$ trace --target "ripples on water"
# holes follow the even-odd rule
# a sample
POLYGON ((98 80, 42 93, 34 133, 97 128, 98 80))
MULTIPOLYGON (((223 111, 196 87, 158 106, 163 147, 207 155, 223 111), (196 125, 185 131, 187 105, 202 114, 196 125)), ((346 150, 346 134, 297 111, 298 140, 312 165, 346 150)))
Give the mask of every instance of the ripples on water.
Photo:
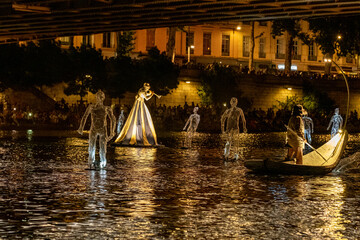
MULTIPOLYGON (((107 156, 110 170, 94 171, 83 170, 87 167, 87 139, 70 132, 35 132, 0 132, 0 239, 24 238, 29 239, 190 239, 358 239, 360 235, 359 225, 360 175, 359 170, 323 176, 304 176, 258 175, 248 172, 243 165, 244 158, 284 154, 284 133, 250 134, 241 137, 242 159, 234 162, 224 162, 221 158, 224 142, 220 136, 215 134, 199 134, 195 137, 192 149, 181 149, 184 138, 183 133, 160 134, 159 139, 167 148, 135 148, 109 147, 107 156)), ((345 154, 347 157, 360 150, 359 135, 351 135, 345 154)), ((314 137, 315 146, 326 142, 328 136, 320 135, 314 137)))

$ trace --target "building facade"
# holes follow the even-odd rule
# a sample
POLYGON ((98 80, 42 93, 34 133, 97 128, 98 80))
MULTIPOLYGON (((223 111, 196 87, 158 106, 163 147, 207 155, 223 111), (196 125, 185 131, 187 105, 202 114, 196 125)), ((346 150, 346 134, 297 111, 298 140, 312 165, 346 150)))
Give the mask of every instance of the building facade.
MULTIPOLYGON (((241 67, 248 66, 250 51, 250 37, 251 29, 250 22, 244 22, 237 24, 232 23, 224 24, 211 24, 195 26, 187 26, 177 30, 175 42, 175 61, 179 64, 185 64, 189 59, 193 63, 205 65, 216 62, 222 64, 241 67)), ((284 35, 274 38, 271 35, 271 22, 255 22, 254 31, 255 38, 254 59, 255 70, 276 69, 280 70, 284 69, 286 36, 284 35)), ((301 40, 295 38, 294 43, 291 69, 294 71, 306 71, 324 73, 324 57, 319 48, 315 43, 309 46, 304 44, 301 40)), ((156 46, 161 52, 166 50, 169 32, 169 28, 154 28, 154 29, 135 30, 135 38, 133 56, 137 56, 137 54, 145 53, 151 48, 156 46)), ((102 49, 104 57, 111 57, 116 55, 116 33, 105 33, 100 34, 81 36, 75 36, 73 42, 75 46, 86 44, 102 49)), ((340 57, 337 61, 344 71, 350 74, 356 74, 358 64, 354 58, 350 57, 340 57)), ((67 37, 59 38, 65 48, 69 43, 71 38, 67 37)), ((308 30, 308 23, 302 20, 301 25, 304 32, 308 30)))

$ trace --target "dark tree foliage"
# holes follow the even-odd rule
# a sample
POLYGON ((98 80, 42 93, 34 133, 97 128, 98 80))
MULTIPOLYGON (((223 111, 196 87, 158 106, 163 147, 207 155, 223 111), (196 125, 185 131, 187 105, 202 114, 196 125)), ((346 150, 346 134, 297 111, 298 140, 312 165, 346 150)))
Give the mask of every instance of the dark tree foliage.
POLYGON ((301 32, 300 24, 299 24, 297 20, 291 19, 280 19, 274 21, 273 20, 271 33, 273 37, 279 36, 283 35, 283 34, 285 31, 293 37, 297 37, 301 32))
POLYGON ((340 56, 345 56, 349 54, 354 56, 360 54, 360 20, 359 16, 350 16, 348 17, 336 17, 320 18, 312 19, 308 20, 309 24, 309 28, 314 34, 314 36, 307 36, 307 38, 303 41, 308 44, 313 41, 320 45, 320 48, 323 54, 328 54, 332 55, 335 53, 340 56), (338 39, 338 36, 341 36, 341 39, 338 39))
POLYGON ((19 80, 22 79, 25 74, 24 65, 24 49, 17 44, 11 44, 7 45, 0 45, 0 73, 1 89, 4 90, 7 88, 11 87, 22 86, 19 84, 19 80))
POLYGON ((198 92, 203 104, 208 105, 221 105, 225 103, 228 104, 231 97, 238 97, 239 106, 245 110, 249 109, 252 105, 251 101, 246 98, 241 97, 242 93, 238 87, 240 83, 241 79, 241 75, 237 71, 230 67, 225 66, 214 63, 211 67, 207 69, 202 71, 200 78, 201 78, 201 86, 198 92))
POLYGON ((81 99, 89 92, 95 93, 99 89, 103 89, 106 85, 106 78, 105 63, 102 56, 101 51, 89 46, 83 45, 77 48, 70 47, 68 51, 68 55, 71 66, 70 70, 71 74, 69 78, 65 82, 69 85, 65 88, 64 93, 68 95, 79 95, 81 99))
POLYGON ((277 20, 273 21, 271 35, 272 33, 273 39, 274 37, 283 35, 284 32, 287 32, 286 44, 285 55, 285 72, 290 72, 291 68, 292 56, 293 47, 294 43, 294 38, 298 37, 302 34, 301 32, 301 28, 299 23, 298 20, 292 19, 279 19, 281 20, 277 20))
POLYGON ((117 56, 122 57, 128 56, 130 52, 134 49, 134 42, 135 38, 134 36, 134 32, 130 31, 125 31, 121 32, 117 32, 116 39, 117 37, 117 48, 116 50, 117 56))
POLYGON ((56 83, 63 81, 68 77, 69 71, 68 72, 69 67, 67 58, 61 49, 58 42, 51 40, 43 40, 36 43, 30 42, 26 45, 19 46, 18 44, 2 45, 0 47, 0 71, 1 81, 4 87, 9 87, 17 89, 27 89, 32 87, 46 85, 50 86, 56 83))
POLYGON ((127 91, 132 92, 136 92, 139 87, 138 81, 136 79, 136 75, 137 71, 134 64, 133 60, 129 57, 116 57, 105 60, 106 64, 107 79, 105 88, 107 93, 111 97, 118 98, 116 97, 122 98, 127 91))
POLYGON ((304 81, 303 86, 304 97, 303 98, 303 103, 304 107, 310 111, 310 112, 315 113, 327 115, 331 113, 335 107, 335 101, 329 97, 327 93, 316 87, 308 81, 304 81))
POLYGON ((164 96, 170 93, 172 89, 177 88, 178 84, 179 68, 171 62, 171 60, 167 57, 165 52, 162 53, 155 47, 148 51, 148 57, 140 60, 136 61, 136 77, 134 83, 141 87, 143 83, 146 82, 150 83, 152 90, 159 94, 164 96))

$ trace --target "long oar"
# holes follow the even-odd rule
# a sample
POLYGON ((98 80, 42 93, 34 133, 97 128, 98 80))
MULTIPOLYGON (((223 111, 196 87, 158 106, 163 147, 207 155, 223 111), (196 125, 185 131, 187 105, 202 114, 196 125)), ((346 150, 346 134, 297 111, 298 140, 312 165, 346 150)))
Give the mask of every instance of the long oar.
MULTIPOLYGON (((306 144, 313 150, 322 157, 325 162, 327 162, 327 161, 323 155, 318 152, 315 148, 311 146, 308 142, 304 141, 305 143, 306 144)), ((299 136, 298 135, 295 131, 285 124, 284 124, 286 128, 296 136, 302 140, 304 140, 299 136)))

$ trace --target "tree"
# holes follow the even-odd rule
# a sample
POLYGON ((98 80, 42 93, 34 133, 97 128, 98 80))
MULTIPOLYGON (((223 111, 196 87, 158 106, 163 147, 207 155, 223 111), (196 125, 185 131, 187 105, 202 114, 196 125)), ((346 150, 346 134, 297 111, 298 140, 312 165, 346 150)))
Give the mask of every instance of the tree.
MULTIPOLYGON (((309 30, 314 34, 308 35, 304 38, 304 42, 308 44, 314 41, 319 45, 322 52, 326 57, 332 58, 335 53, 338 56, 345 56, 350 55, 356 57, 358 66, 359 66, 360 40, 360 20, 358 16, 351 16, 347 17, 333 17, 310 19, 308 20, 309 24, 309 30)), ((326 68, 325 71, 328 75, 330 73, 331 63, 325 65, 326 68)))
POLYGON ((133 82, 138 84, 138 86, 142 86, 143 83, 146 82, 150 83, 152 89, 158 94, 162 95, 166 95, 170 93, 172 89, 177 88, 178 84, 179 68, 171 62, 171 60, 166 56, 165 52, 161 53, 155 46, 148 51, 148 57, 141 60, 136 61, 136 66, 137 74, 136 78, 133 82))
POLYGON ((105 60, 106 66, 106 73, 107 73, 105 86, 103 90, 106 90, 106 94, 111 97, 118 98, 116 97, 122 98, 127 91, 131 92, 135 92, 138 90, 137 72, 136 67, 133 60, 129 57, 122 56, 118 56, 105 60))
POLYGON ((206 69, 202 71, 200 76, 201 82, 201 86, 198 91, 201 100, 204 105, 221 105, 228 102, 231 97, 235 96, 238 98, 239 106, 243 108, 244 110, 249 109, 252 104, 251 101, 246 98, 240 97, 242 93, 237 87, 241 79, 241 75, 236 71, 232 68, 214 63, 211 68, 206 69))
POLYGON ((168 41, 166 47, 166 54, 169 59, 172 59, 175 49, 175 45, 176 33, 177 27, 169 27, 169 36, 168 41))
POLYGON ((105 87, 105 66, 103 58, 101 51, 94 48, 90 46, 83 45, 77 48, 70 47, 68 51, 68 55, 71 65, 71 75, 66 82, 68 86, 65 88, 64 93, 67 95, 79 95, 81 103, 83 101, 83 97, 86 96, 89 91, 95 93, 97 90, 105 87))
POLYGON ((134 32, 132 31, 123 31, 121 32, 117 32, 116 35, 117 45, 116 52, 119 57, 129 56, 130 52, 134 49, 134 39, 135 41, 134 32))
POLYGON ((69 69, 68 61, 66 56, 60 47, 59 43, 53 40, 42 40, 37 43, 29 42, 25 45, 12 44, 0 46, 0 72, 1 80, 4 86, 12 88, 26 90, 35 87, 46 85, 50 86, 56 83, 63 81, 67 78, 69 73, 68 69, 69 69))
POLYGON ((271 35, 272 33, 273 39, 274 37, 283 35, 285 33, 286 40, 285 59, 285 73, 289 73, 291 70, 292 54, 294 43, 294 38, 301 36, 301 29, 298 20, 292 19, 280 19, 282 20, 277 20, 273 21, 271 35))
POLYGON ((255 37, 254 33, 255 29, 255 21, 252 21, 251 24, 250 44, 249 59, 249 71, 252 71, 254 68, 254 55, 255 43, 255 39, 259 38, 265 33, 263 32, 255 37))

